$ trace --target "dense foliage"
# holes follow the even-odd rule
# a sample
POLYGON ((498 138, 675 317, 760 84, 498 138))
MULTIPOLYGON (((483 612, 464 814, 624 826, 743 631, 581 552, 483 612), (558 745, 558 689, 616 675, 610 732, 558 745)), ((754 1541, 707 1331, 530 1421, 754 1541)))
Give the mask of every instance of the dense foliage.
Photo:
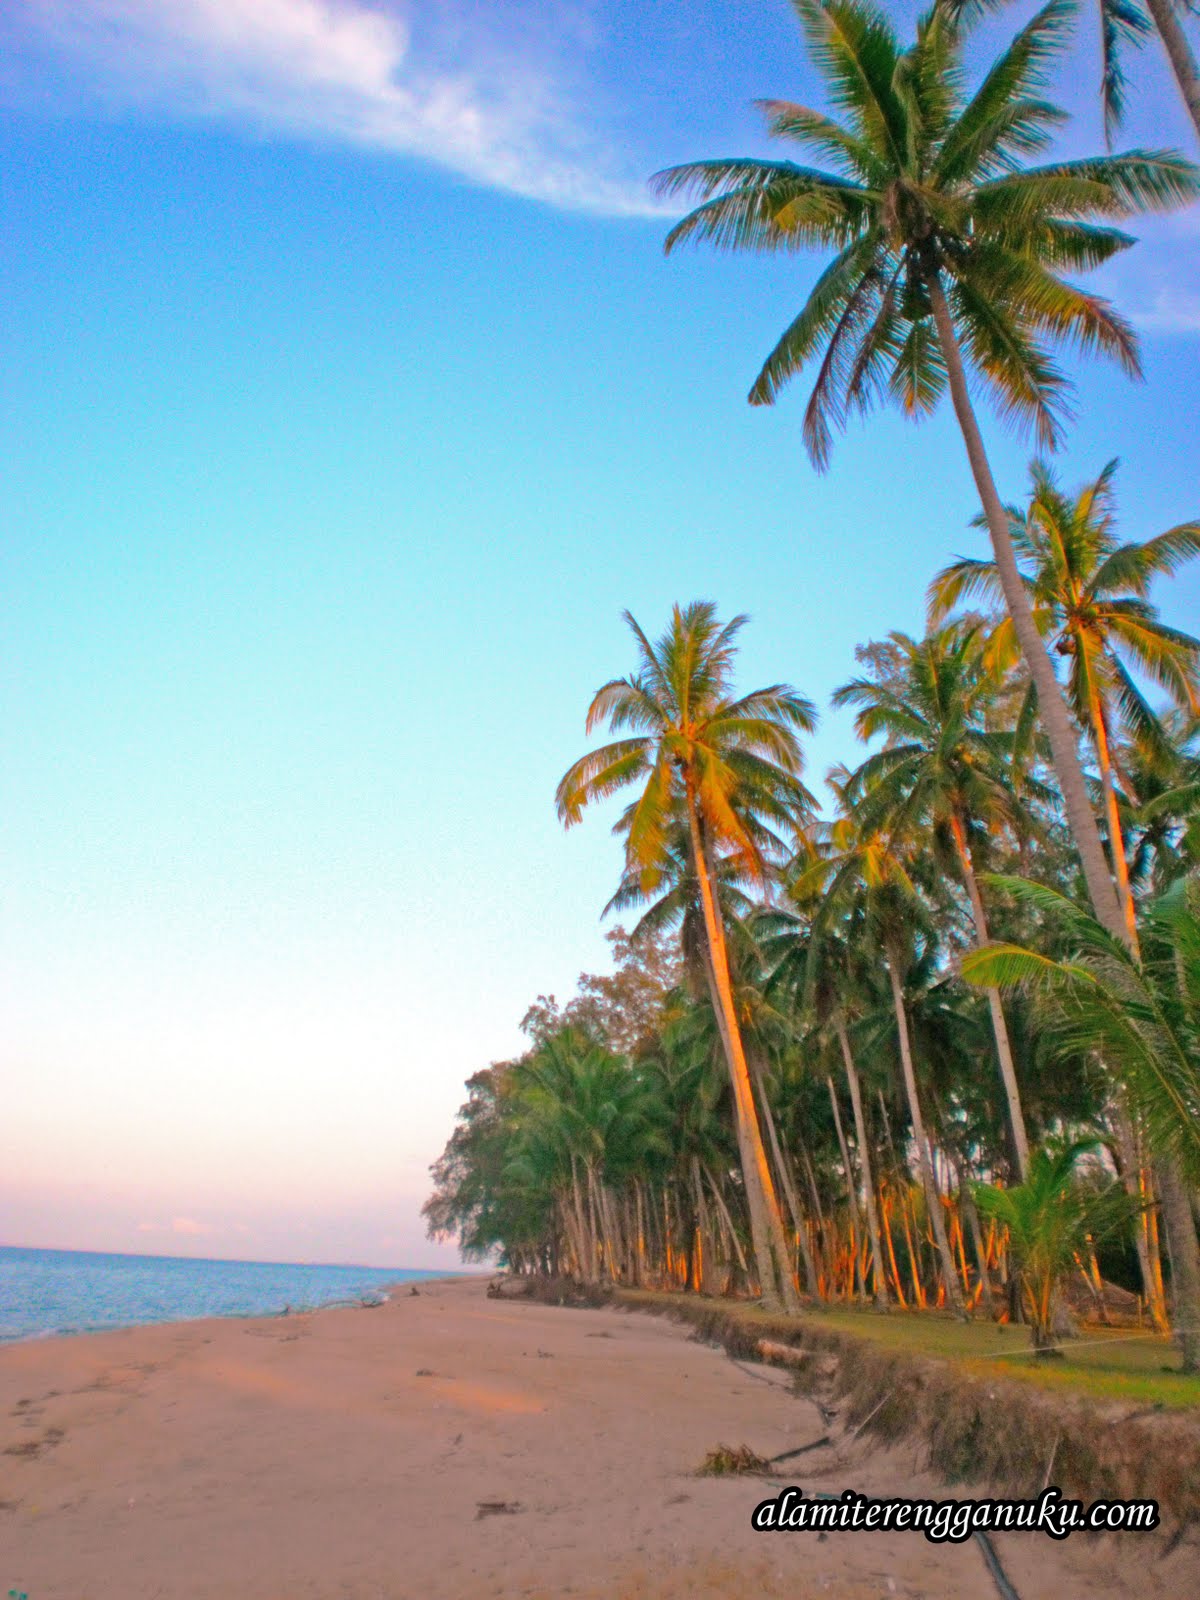
MULTIPOLYGON (((955 561, 931 582, 928 631, 866 643, 834 704, 853 708, 862 759, 828 774, 825 811, 800 779, 815 707, 787 684, 741 693, 735 684, 737 630, 705 602, 677 608, 655 641, 630 617, 638 664, 596 691, 587 720, 618 736, 567 769, 556 799, 565 824, 629 786, 635 796, 615 822, 625 864, 609 909, 640 920, 613 933, 615 972, 585 976, 565 1007, 541 996, 525 1017, 528 1051, 475 1074, 425 1211, 433 1234, 456 1235, 468 1257, 594 1280, 752 1294, 792 1307, 801 1295, 1029 1315, 1043 1345, 1065 1280, 1122 1279, 1161 1329, 1173 1307, 1186 1369, 1200 1364, 1200 1259, 1194 1211, 1200 1164, 1200 642, 1161 623, 1150 590, 1200 553, 1200 526, 1191 521, 1137 544, 1119 538, 1114 462, 1073 493, 1038 459, 1024 505, 1000 501, 968 387, 969 368, 1006 414, 1029 419, 1044 446, 1058 442, 1066 382, 1050 352, 1064 338, 1138 364, 1134 334, 1113 308, 1064 277, 1132 244, 1114 222, 1197 194, 1197 169, 1172 151, 1029 164, 1063 119, 1043 91, 1069 33, 1070 7, 1051 0, 967 91, 967 6, 934 5, 906 49, 883 14, 858 0, 793 0, 833 110, 769 103, 770 131, 833 162, 831 171, 761 158, 694 163, 663 176, 660 188, 701 200, 670 235, 745 250, 829 249, 835 254, 764 366, 750 398, 768 403, 804 365, 817 365, 804 438, 820 466, 849 414, 890 398, 916 416, 951 396, 995 559, 955 561)), ((1142 31, 1140 10, 1106 8, 1106 25, 1142 31)))

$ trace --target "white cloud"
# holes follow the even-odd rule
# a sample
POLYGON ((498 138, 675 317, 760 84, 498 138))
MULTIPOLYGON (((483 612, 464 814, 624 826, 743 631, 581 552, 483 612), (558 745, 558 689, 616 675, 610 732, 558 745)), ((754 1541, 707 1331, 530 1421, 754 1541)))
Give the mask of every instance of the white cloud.
POLYGON ((585 44, 581 18, 564 5, 556 37, 540 32, 515 12, 509 28, 494 7, 490 29, 430 0, 407 13, 370 7, 359 0, 19 0, 25 36, 48 43, 58 60, 73 65, 108 102, 176 115, 229 119, 269 133, 339 141, 432 161, 481 184, 572 209, 615 215, 657 214, 646 189, 602 143, 579 126, 574 108, 588 99, 572 89, 570 67, 556 57, 568 36, 579 55, 585 44))
MULTIPOLYGON (((167 1224, 148 1221, 138 1222, 137 1231, 141 1233, 166 1233, 183 1237, 208 1237, 222 1231, 216 1227, 185 1216, 176 1216, 167 1224)), ((237 1227, 234 1231, 243 1232, 248 1231, 243 1227, 237 1227)))
POLYGON ((1200 333, 1200 291, 1186 287, 1158 286, 1150 296, 1147 303, 1132 312, 1132 319, 1138 328, 1144 331, 1160 333, 1200 333))

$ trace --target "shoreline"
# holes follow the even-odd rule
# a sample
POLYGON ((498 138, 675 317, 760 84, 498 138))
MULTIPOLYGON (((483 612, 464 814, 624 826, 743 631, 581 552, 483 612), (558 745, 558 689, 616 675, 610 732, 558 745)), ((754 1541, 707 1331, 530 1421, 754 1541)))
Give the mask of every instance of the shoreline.
MULTIPOLYGON (((390 1298, 403 1294, 410 1285, 453 1281, 483 1274, 443 1272, 436 1269, 394 1269, 382 1269, 378 1284, 359 1293, 310 1305, 285 1303, 282 1308, 258 1310, 204 1311, 193 1314, 65 1328, 46 1329, 0 1336, 0 1352, 21 1345, 79 1338, 92 1338, 102 1334, 131 1333, 143 1328, 185 1326, 203 1321, 236 1322, 245 1320, 281 1318, 339 1309, 370 1308, 385 1301, 371 1302, 368 1295, 379 1295, 390 1298), (414 1277, 389 1280, 385 1275, 387 1270, 412 1272, 414 1277)), ((334 1266, 334 1270, 343 1270, 341 1264, 240 1261, 230 1259, 157 1256, 130 1256, 125 1259, 202 1265, 295 1268, 334 1266)), ((48 1253, 70 1255, 92 1255, 105 1259, 117 1253, 65 1251, 48 1253)), ((28 1247, 4 1246, 10 1250, 24 1250, 28 1247)), ((373 1273, 375 1269, 361 1268, 364 1273, 373 1273)), ((346 1270, 360 1270, 351 1264, 346 1270)))
MULTIPOLYGON (((779 1485, 757 1477, 697 1477, 704 1456, 717 1445, 748 1446, 768 1458, 837 1432, 835 1444, 799 1461, 794 1479, 809 1490, 944 1497, 950 1492, 905 1449, 843 1433, 780 1372, 737 1364, 672 1321, 612 1308, 577 1310, 488 1297, 485 1274, 429 1278, 370 1311, 356 1306, 270 1317, 220 1317, 5 1344, 0 1355, 0 1594, 12 1587, 36 1600, 281 1600, 483 1600, 484 1596, 728 1598, 826 1593, 833 1600, 877 1600, 880 1595, 995 1600, 996 1586, 975 1546, 932 1545, 916 1534, 763 1537, 749 1526, 752 1507, 779 1485)), ((1022 1600, 1079 1600, 1096 1593, 1127 1600, 1144 1591, 1146 1546, 1142 1535, 1064 1541, 1019 1534, 996 1539, 1000 1558, 1022 1600)), ((1170 1600, 1192 1593, 1196 1550, 1190 1539, 1166 1560, 1154 1559, 1158 1593, 1170 1600)))

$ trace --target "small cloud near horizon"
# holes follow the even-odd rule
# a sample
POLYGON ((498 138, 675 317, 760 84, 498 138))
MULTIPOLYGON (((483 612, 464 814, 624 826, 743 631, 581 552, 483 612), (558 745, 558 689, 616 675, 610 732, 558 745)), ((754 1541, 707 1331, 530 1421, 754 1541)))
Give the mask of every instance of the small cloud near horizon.
POLYGON ((207 1237, 216 1235, 224 1231, 246 1233, 250 1230, 243 1224, 237 1225, 231 1230, 223 1230, 217 1227, 186 1216, 176 1216, 168 1223, 159 1223, 151 1221, 142 1221, 137 1224, 138 1233, 164 1233, 186 1237, 207 1237))
MULTIPOLYGON (((25 46, 25 79, 38 76, 37 55, 49 47, 53 70, 43 77, 58 84, 63 63, 74 69, 89 93, 108 108, 241 124, 261 133, 347 144, 429 161, 479 184, 565 209, 611 216, 658 216, 662 211, 616 153, 578 122, 579 95, 563 53, 564 40, 580 59, 590 43, 586 13, 567 3, 553 14, 553 34, 517 8, 508 18, 499 3, 485 22, 453 5, 376 8, 356 0, 137 0, 19 0, 5 27, 25 46)), ((5 78, 20 89, 20 72, 10 66, 5 78)))

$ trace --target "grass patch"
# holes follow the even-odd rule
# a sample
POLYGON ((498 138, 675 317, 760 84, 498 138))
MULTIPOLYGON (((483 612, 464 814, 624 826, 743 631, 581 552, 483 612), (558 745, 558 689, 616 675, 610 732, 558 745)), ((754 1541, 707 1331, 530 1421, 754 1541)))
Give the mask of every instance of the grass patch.
POLYGON ((1121 1329, 1084 1328, 1077 1340, 1064 1342, 1061 1361, 1040 1361, 1029 1348, 1029 1329, 981 1320, 965 1324, 936 1315, 895 1311, 885 1315, 864 1310, 807 1309, 800 1321, 871 1340, 885 1349, 954 1362, 983 1378, 1028 1382, 1055 1392, 1142 1406, 1182 1409, 1200 1407, 1200 1379, 1179 1373, 1179 1353, 1167 1336, 1121 1329))

